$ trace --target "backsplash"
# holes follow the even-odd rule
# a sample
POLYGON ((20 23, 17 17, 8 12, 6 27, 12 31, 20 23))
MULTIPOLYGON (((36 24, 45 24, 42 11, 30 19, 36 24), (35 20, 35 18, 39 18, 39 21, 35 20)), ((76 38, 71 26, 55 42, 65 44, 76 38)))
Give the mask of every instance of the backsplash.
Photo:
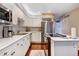
MULTIPOLYGON (((13 25, 13 30, 14 34, 17 34, 18 31, 24 32, 26 29, 22 27, 20 27, 17 25, 13 25)), ((2 36, 2 32, 4 24, 0 24, 0 36, 2 36)))
POLYGON ((13 25, 13 30, 15 35, 16 34, 19 32, 25 32, 26 30, 26 28, 16 25, 13 25))
POLYGON ((13 30, 14 34, 18 34, 17 33, 19 29, 18 30, 18 25, 13 25, 13 30))

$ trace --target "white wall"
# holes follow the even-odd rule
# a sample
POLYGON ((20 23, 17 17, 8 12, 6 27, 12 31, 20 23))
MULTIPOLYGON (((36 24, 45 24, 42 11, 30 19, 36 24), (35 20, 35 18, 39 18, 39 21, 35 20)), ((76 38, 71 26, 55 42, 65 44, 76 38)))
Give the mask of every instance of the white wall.
POLYGON ((77 36, 79 36, 79 8, 75 10, 70 13, 69 12, 69 17, 63 19, 63 31, 65 34, 69 34, 70 36, 71 32, 71 28, 74 27, 77 29, 77 36))

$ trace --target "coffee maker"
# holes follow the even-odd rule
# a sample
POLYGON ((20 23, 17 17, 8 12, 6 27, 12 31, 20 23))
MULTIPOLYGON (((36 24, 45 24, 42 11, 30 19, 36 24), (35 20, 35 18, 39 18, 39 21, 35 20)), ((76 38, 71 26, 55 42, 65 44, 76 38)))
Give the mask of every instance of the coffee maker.
POLYGON ((5 38, 12 37, 13 35, 12 25, 6 25, 4 26, 3 27, 3 32, 2 30, 3 38, 5 38))

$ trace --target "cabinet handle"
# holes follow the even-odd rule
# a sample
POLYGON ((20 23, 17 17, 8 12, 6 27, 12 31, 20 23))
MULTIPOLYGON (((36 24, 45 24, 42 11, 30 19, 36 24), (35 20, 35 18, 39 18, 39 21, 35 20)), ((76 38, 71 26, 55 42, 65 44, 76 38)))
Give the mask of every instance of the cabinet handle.
POLYGON ((19 46, 19 43, 17 43, 17 46, 19 46))
POLYGON ((14 55, 15 54, 15 50, 14 52, 10 55, 14 55))
POLYGON ((23 44, 20 45, 23 46, 23 44))
POLYGON ((25 39, 22 40, 25 41, 25 39))
POLYGON ((7 55, 8 52, 6 52, 5 51, 4 56, 7 55))

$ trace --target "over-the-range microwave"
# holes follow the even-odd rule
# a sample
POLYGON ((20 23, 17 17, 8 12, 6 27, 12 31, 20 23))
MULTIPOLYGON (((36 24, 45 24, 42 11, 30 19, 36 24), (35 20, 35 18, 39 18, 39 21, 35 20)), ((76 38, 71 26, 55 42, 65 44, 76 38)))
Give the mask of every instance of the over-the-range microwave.
POLYGON ((12 11, 10 10, 6 11, 8 10, 2 8, 1 6, 0 9, 0 20, 9 21, 7 22, 12 22, 12 11))

